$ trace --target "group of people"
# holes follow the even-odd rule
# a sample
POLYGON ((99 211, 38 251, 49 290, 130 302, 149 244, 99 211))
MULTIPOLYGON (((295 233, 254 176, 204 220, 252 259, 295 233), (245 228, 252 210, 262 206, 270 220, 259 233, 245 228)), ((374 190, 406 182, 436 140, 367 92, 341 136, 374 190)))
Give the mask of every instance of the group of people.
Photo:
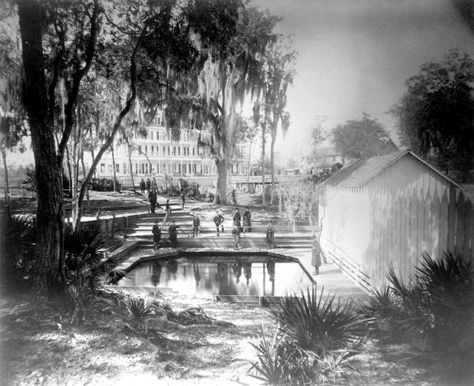
POLYGON ((147 178, 146 183, 145 180, 142 178, 139 185, 141 194, 145 194, 145 191, 149 193, 152 189, 157 190, 157 185, 155 180, 151 181, 150 178, 147 178))
MULTIPOLYGON (((152 229, 153 237, 153 246, 155 251, 158 250, 161 246, 161 239, 162 229, 158 222, 159 221, 156 221, 152 229)), ((172 221, 170 227, 169 225, 168 230, 169 240, 171 248, 176 248, 177 246, 177 241, 178 231, 179 225, 176 225, 175 221, 172 221)))

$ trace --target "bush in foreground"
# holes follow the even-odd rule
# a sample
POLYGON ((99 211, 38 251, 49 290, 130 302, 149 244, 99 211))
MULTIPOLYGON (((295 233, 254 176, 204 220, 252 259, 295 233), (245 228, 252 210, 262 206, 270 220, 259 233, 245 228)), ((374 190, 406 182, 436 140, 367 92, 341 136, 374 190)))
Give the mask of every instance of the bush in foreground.
POLYGON ((367 320, 361 317, 352 302, 346 302, 336 301, 335 296, 324 297, 322 292, 318 295, 316 287, 299 296, 286 296, 277 307, 271 311, 280 325, 273 333, 271 339, 267 338, 262 329, 259 334, 259 343, 255 346, 259 360, 252 365, 253 376, 271 384, 306 384, 318 382, 334 381, 356 373, 350 365, 350 358, 358 352, 365 337, 367 320))

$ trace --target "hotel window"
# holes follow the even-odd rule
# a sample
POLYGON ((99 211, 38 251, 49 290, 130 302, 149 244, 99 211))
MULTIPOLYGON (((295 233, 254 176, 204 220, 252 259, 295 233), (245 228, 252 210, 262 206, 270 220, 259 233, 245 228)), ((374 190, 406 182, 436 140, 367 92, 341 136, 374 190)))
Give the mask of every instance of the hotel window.
POLYGON ((142 152, 142 148, 140 144, 138 147, 138 153, 141 153, 142 152))
POLYGON ((170 154, 170 146, 168 146, 168 157, 170 154))
POLYGON ((109 175, 112 174, 112 165, 110 164, 109 163, 108 168, 109 175))
POLYGON ((153 131, 150 131, 151 138, 152 142, 153 140, 154 135, 153 137, 153 131))
POLYGON ((105 172, 105 165, 106 164, 102 163, 101 162, 100 169, 101 174, 104 174, 105 172))
POLYGON ((181 153, 181 147, 178 147, 178 154, 180 157, 181 153))
POLYGON ((192 151, 192 156, 195 156, 195 149, 193 146, 192 151))
POLYGON ((159 141, 160 139, 160 131, 157 131, 156 134, 156 140, 159 141))
POLYGON ((148 149, 146 144, 145 147, 145 151, 144 151, 147 156, 148 154, 148 149))
POLYGON ((116 163, 115 168, 116 166, 116 173, 120 173, 120 164, 116 163))
POLYGON ((123 163, 123 173, 126 174, 127 172, 126 163, 123 163))
POLYGON ((178 173, 181 174, 181 164, 178 164, 178 173))

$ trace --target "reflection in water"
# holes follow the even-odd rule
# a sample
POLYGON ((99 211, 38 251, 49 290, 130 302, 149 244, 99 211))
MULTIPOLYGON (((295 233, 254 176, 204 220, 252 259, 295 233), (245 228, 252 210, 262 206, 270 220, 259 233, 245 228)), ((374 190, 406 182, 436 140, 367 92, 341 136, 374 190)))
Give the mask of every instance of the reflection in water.
POLYGON ((274 281, 275 273, 275 263, 274 261, 270 261, 266 263, 267 265, 267 269, 269 276, 269 280, 273 282, 274 281))
POLYGON ((242 265, 240 261, 233 264, 232 263, 232 268, 234 276, 236 279, 236 283, 239 283, 241 274, 242 274, 242 265))
POLYGON ((160 278, 162 270, 161 265, 158 263, 153 263, 152 268, 152 272, 151 281, 154 287, 158 287, 157 286, 160 282, 160 278))
POLYGON ((119 281, 118 286, 134 286, 145 287, 152 286, 158 291, 165 293, 170 290, 185 295, 197 296, 226 295, 254 295, 258 296, 267 295, 281 296, 299 291, 306 288, 311 287, 312 283, 297 263, 287 262, 269 259, 265 262, 250 258, 239 260, 235 258, 200 258, 180 258, 167 261, 143 263, 132 270, 126 277, 119 281), (246 281, 241 281, 242 271, 246 281))
POLYGON ((201 277, 199 269, 199 266, 194 260, 193 265, 194 277, 196 282, 196 286, 198 286, 201 279, 201 277))
POLYGON ((243 264, 244 274, 244 275, 247 280, 247 285, 249 285, 250 280, 252 276, 252 263, 248 262, 243 264))

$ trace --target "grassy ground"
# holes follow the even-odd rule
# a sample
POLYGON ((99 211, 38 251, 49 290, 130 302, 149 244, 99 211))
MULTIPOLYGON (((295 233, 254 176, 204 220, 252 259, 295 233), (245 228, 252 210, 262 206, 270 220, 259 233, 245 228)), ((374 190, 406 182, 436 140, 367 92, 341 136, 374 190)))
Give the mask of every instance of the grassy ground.
MULTIPOLYGON (((39 301, 32 301, 29 295, 19 295, 4 297, 1 308, 2 385, 100 385, 151 384, 155 385, 194 384, 211 385, 240 384, 260 384, 257 380, 248 375, 251 361, 255 360, 256 355, 251 343, 256 343, 256 332, 262 326, 271 327, 273 322, 266 309, 235 304, 217 303, 211 300, 175 298, 171 304, 173 311, 167 307, 157 307, 153 316, 149 318, 147 332, 135 326, 129 315, 112 300, 116 297, 109 294, 91 299, 84 315, 84 322, 79 326, 70 324, 70 315, 64 307, 39 301)), ((381 347, 371 340, 353 364, 360 375, 353 375, 342 384, 373 385, 428 385, 439 384, 427 371, 429 364, 413 360, 410 349, 405 345, 385 345, 381 347)))

